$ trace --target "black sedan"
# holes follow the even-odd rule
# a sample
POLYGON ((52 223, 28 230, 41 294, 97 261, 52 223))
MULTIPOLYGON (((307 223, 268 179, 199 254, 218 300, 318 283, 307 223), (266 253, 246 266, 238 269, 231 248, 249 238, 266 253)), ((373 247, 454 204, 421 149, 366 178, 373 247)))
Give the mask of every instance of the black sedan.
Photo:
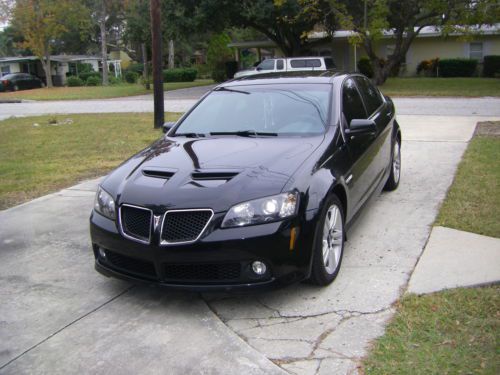
POLYGON ((198 290, 267 288, 307 279, 318 285, 328 285, 336 278, 341 265, 347 230, 369 197, 384 189, 393 191, 399 185, 401 133, 396 121, 394 104, 363 75, 326 72, 316 76, 306 73, 296 76, 253 76, 227 82, 216 87, 175 123, 165 125, 166 135, 119 166, 99 186, 90 220, 91 236, 96 269, 104 275, 158 284, 169 287, 198 290))
POLYGON ((5 75, 0 78, 0 91, 15 91, 29 89, 40 88, 43 86, 42 81, 38 78, 32 75, 25 73, 14 73, 5 75))

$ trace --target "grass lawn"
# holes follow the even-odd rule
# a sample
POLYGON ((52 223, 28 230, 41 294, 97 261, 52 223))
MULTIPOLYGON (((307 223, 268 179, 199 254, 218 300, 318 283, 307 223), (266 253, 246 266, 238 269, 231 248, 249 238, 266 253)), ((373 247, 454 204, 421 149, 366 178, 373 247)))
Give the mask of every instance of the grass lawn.
POLYGON ((500 238, 500 122, 490 123, 490 129, 496 126, 499 136, 476 135, 471 141, 459 166, 454 181, 442 206, 435 224, 457 229, 500 238))
POLYGON ((391 374, 488 374, 495 375, 500 373, 500 357, 499 353, 500 333, 500 286, 472 289, 458 289, 422 296, 410 295, 402 299, 398 305, 398 313, 389 325, 384 336, 376 341, 371 354, 364 362, 364 370, 366 375, 391 374))
POLYGON ((391 96, 463 96, 468 97, 491 96, 500 96, 500 79, 494 78, 428 78, 421 77, 417 78, 389 78, 380 88, 384 94, 391 96))
MULTIPOLYGON (((9 119, 0 122, 0 210, 74 184, 83 179, 104 175, 128 157, 145 147, 162 134, 160 130, 153 129, 153 114, 141 114, 122 113, 118 114, 96 114, 44 116, 9 119), (55 119, 59 124, 50 124, 55 119)), ((165 121, 175 121, 180 114, 168 113, 165 121)))
MULTIPOLYGON (((141 84, 128 84, 124 83, 118 85, 86 87, 54 87, 49 89, 45 88, 12 92, 0 93, 0 100, 5 99, 51 100, 68 100, 91 99, 99 99, 121 97, 148 94, 153 94, 153 89, 148 90, 141 84)), ((190 82, 172 82, 164 84, 164 90, 169 91, 184 88, 209 85, 214 83, 213 80, 206 79, 190 82)))

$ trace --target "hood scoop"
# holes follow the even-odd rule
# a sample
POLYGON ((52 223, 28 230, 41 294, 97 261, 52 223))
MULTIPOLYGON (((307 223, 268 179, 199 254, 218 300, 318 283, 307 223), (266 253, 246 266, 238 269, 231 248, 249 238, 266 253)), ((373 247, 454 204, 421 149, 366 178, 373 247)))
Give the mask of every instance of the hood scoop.
POLYGON ((171 178, 175 173, 175 172, 167 170, 151 169, 144 169, 143 168, 142 173, 144 176, 149 177, 163 179, 167 180, 171 178))
POLYGON ((226 182, 230 180, 234 177, 240 173, 239 171, 237 172, 194 172, 191 176, 193 181, 206 181, 223 180, 226 182))
POLYGON ((210 188, 217 187, 226 183, 239 174, 242 171, 199 171, 191 173, 191 181, 186 184, 185 187, 195 187, 210 188))

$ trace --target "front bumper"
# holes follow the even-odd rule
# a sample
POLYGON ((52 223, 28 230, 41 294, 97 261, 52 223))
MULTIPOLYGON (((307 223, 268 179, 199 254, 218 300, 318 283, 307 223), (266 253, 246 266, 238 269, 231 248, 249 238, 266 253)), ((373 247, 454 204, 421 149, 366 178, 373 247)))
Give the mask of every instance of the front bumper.
MULTIPOLYGON (((90 229, 96 270, 102 274, 132 281, 158 285, 170 288, 197 291, 270 289, 289 284, 310 277, 311 253, 314 229, 315 212, 310 212, 303 218, 296 218, 284 221, 245 227, 221 229, 216 225, 195 243, 180 245, 159 246, 159 239, 153 236, 151 244, 143 244, 123 237, 119 232, 115 222, 93 212, 90 219, 90 229), (260 261, 266 264, 267 271, 262 275, 255 275, 251 267, 253 261, 260 261), (292 228, 296 231, 295 241, 291 241, 292 228)), ((216 224, 223 215, 216 214, 212 222, 216 224)))

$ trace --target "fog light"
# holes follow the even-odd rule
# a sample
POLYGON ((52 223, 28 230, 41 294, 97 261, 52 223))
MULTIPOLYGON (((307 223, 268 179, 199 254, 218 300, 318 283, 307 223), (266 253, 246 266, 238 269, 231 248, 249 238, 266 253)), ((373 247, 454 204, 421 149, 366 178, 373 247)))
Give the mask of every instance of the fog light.
POLYGON ((104 259, 106 258, 106 254, 104 249, 103 248, 99 248, 99 257, 103 258, 104 259))
POLYGON ((265 274, 267 268, 265 264, 262 262, 258 261, 254 261, 252 264, 252 269, 254 273, 258 275, 262 275, 265 274))

